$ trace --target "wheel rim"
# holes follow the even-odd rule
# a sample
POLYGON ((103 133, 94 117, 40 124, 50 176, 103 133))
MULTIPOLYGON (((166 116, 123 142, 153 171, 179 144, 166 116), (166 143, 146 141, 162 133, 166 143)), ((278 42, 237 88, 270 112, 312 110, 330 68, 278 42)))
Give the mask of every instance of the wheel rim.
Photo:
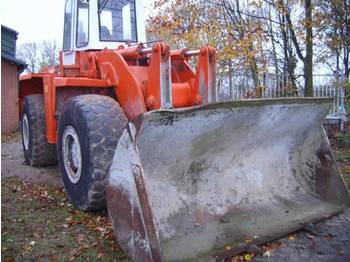
POLYGON ((28 119, 26 115, 26 114, 23 115, 22 124, 22 134, 23 142, 25 150, 28 150, 29 146, 29 128, 28 119))
POLYGON ((69 179, 72 183, 77 184, 81 178, 82 168, 82 163, 81 148, 79 139, 77 134, 75 130, 72 126, 67 126, 63 132, 62 141, 62 151, 64 166, 69 179))

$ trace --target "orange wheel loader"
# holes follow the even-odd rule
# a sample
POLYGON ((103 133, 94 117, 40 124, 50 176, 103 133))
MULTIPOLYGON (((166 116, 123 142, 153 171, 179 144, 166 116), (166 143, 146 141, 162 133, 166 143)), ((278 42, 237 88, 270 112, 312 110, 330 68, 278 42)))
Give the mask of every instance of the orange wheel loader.
POLYGON ((328 98, 275 99, 216 102, 216 65, 215 50, 208 46, 193 51, 187 49, 171 50, 166 43, 156 42, 149 46, 145 45, 146 39, 141 0, 66 0, 65 10, 63 46, 59 68, 21 76, 19 86, 20 123, 25 161, 32 166, 43 166, 57 163, 70 201, 83 210, 98 210, 107 207, 118 242, 134 261, 156 261, 221 260, 248 248, 246 239, 253 244, 260 244, 301 228, 305 224, 323 219, 340 212, 350 204, 349 194, 334 160, 322 123, 333 101, 328 98), (191 68, 189 61, 196 57, 196 68, 191 68))

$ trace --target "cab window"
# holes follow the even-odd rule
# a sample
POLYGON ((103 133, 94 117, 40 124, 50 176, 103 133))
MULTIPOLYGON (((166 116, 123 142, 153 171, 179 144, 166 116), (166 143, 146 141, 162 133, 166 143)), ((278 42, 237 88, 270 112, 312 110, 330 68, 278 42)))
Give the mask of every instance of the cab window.
POLYGON ((64 26, 63 45, 63 49, 64 51, 71 50, 71 46, 72 28, 72 2, 71 0, 67 0, 65 4, 64 26))
POLYGON ((137 42, 136 21, 135 0, 99 0, 99 12, 100 34, 100 40, 104 41, 127 42, 125 41, 137 42))
POLYGON ((77 48, 86 46, 88 44, 89 36, 89 1, 87 0, 78 0, 77 17, 77 39, 76 44, 77 48))

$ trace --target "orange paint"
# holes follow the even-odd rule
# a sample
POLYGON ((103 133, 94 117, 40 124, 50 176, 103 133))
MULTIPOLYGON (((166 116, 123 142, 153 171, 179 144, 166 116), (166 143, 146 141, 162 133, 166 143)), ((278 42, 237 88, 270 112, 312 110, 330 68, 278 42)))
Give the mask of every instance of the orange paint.
POLYGON ((79 51, 75 53, 75 65, 63 65, 62 52, 60 56, 59 73, 52 73, 48 70, 37 74, 29 74, 20 77, 20 111, 22 107, 21 102, 26 95, 40 93, 44 94, 47 134, 48 142, 57 143, 57 119, 61 112, 56 112, 57 108, 56 93, 58 87, 61 92, 72 88, 82 88, 87 94, 86 87, 90 90, 102 90, 100 91, 91 91, 103 95, 107 87, 115 91, 115 96, 130 121, 148 110, 161 109, 165 93, 171 90, 172 106, 178 108, 198 105, 207 101, 208 91, 210 87, 210 78, 216 65, 215 50, 210 47, 204 47, 197 51, 190 51, 186 49, 170 50, 169 46, 162 42, 154 43, 153 48, 145 48, 141 45, 130 47, 121 47, 115 50, 85 51, 79 51), (196 71, 190 67, 189 60, 194 56, 199 56, 196 71))

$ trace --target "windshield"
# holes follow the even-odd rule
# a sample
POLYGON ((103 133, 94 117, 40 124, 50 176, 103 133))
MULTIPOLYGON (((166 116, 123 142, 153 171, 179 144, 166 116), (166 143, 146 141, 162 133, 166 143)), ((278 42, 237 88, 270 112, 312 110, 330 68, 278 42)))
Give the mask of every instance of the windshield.
POLYGON ((100 34, 100 41, 106 41, 127 42, 125 41, 137 42, 136 21, 135 0, 99 0, 99 12, 100 34))

